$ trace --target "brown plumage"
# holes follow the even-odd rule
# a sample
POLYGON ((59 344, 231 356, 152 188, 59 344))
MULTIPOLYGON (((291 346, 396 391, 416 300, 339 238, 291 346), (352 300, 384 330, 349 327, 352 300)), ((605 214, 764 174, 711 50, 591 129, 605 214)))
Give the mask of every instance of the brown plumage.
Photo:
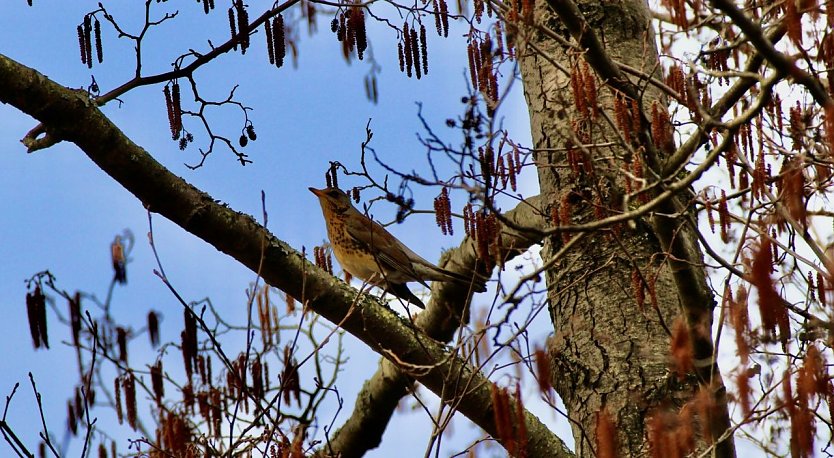
POLYGON ((344 270, 357 277, 419 307, 424 308, 423 303, 407 288, 407 283, 416 281, 427 287, 426 280, 453 282, 478 292, 486 291, 482 282, 436 266, 415 253, 392 235, 383 227, 357 210, 352 204, 349 196, 338 188, 316 189, 312 187, 308 189, 319 198, 327 228, 328 235, 336 258, 344 270))

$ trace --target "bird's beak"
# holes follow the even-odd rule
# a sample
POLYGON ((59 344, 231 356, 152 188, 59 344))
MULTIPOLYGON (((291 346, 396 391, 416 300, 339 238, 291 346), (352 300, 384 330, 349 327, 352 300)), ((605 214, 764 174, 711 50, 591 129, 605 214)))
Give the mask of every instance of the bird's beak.
POLYGON ((320 197, 320 198, 324 196, 324 190, 317 189, 312 187, 307 188, 314 194, 318 197, 320 197))

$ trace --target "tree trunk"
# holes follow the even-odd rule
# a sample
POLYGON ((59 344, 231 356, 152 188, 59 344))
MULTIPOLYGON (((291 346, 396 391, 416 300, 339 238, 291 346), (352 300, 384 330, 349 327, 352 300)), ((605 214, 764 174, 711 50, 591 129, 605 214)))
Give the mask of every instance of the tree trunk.
MULTIPOLYGON (((711 364, 711 311, 715 301, 707 286, 696 234, 682 218, 637 218, 633 224, 620 224, 589 234, 547 273, 549 306, 555 334, 548 341, 553 385, 565 404, 573 428, 577 457, 596 457, 598 444, 614 444, 610 437, 597 437, 597 416, 604 406, 615 427, 618 456, 645 456, 649 454, 650 422, 658 415, 677 415, 683 405, 696 397, 705 380, 692 370, 680 377, 671 369, 670 336, 677 322, 702 326, 706 355, 711 364), (666 257, 672 243, 683 243, 697 263, 686 280, 666 257), (704 311, 701 323, 692 323, 681 304, 682 288, 698 290, 704 311), (657 231, 659 225, 673 228, 678 240, 673 242, 657 231), (640 289, 645 291, 645 300, 639 303, 640 289)), ((585 67, 586 52, 569 42, 571 34, 547 2, 537 2, 532 20, 535 26, 519 29, 519 59, 531 120, 532 136, 543 201, 548 214, 554 215, 554 226, 587 223, 599 219, 599 207, 606 207, 606 217, 633 207, 622 198, 626 173, 642 153, 640 149, 625 148, 621 129, 615 128, 614 91, 596 79, 596 104, 610 117, 582 115, 577 106, 570 75, 585 67), (566 151, 571 144, 583 159, 570 158, 566 151), (536 26, 556 32, 551 35, 536 26)), ((648 8, 642 0, 618 2, 583 1, 576 4, 609 58, 659 78, 657 50, 648 8)), ((635 78, 631 81, 638 90, 642 112, 649 112, 655 100, 665 113, 666 107, 655 88, 635 78)), ((557 234, 547 239, 542 254, 546 263, 568 237, 578 237, 576 233, 557 234)), ((717 448, 722 456, 732 456, 732 437, 717 448)), ((714 390, 724 396, 718 373, 708 377, 714 390)), ((696 433, 700 450, 709 445, 709 433, 696 433)), ((726 421, 726 403, 720 415, 726 421)), ((664 421, 664 429, 677 427, 664 421)), ((710 363, 708 373, 715 373, 710 363)))

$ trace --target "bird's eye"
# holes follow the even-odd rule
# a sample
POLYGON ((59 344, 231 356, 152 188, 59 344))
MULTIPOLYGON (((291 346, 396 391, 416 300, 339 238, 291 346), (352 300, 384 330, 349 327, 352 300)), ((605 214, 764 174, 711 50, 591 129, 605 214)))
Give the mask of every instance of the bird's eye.
POLYGON ((328 195, 332 197, 337 197, 339 194, 339 192, 335 190, 332 190, 328 192, 328 195))

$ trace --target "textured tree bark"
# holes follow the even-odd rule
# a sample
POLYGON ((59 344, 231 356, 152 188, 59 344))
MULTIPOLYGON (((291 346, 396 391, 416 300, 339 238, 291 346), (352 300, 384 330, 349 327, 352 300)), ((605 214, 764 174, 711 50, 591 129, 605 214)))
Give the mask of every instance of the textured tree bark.
MULTIPOLYGON (((548 342, 554 386, 565 403, 575 437, 577 457, 595 456, 598 443, 596 435, 597 413, 605 406, 616 427, 619 456, 644 456, 649 454, 647 418, 663 411, 675 411, 695 397, 701 384, 708 386, 716 398, 723 398, 724 390, 711 357, 711 313, 715 302, 706 284, 703 263, 691 222, 685 210, 676 217, 647 217, 636 220, 634 225, 590 234, 567 256, 547 273, 550 308, 555 334, 548 342), (699 334, 691 340, 704 343, 698 356, 707 358, 706 369, 680 378, 670 370, 670 331, 679 318, 699 334), (643 281, 654 283, 654 299, 638 305, 632 285, 632 274, 638 268, 643 281), (681 260, 670 261, 669 253, 685 255, 681 260)), ((573 100, 569 74, 559 70, 582 66, 587 49, 566 44, 572 37, 586 45, 584 33, 594 33, 608 57, 659 78, 655 39, 647 6, 642 0, 603 2, 589 0, 576 3, 589 27, 577 33, 562 23, 547 2, 536 2, 533 23, 554 31, 559 40, 530 26, 519 31, 519 58, 530 117, 542 196, 548 210, 557 214, 567 202, 572 208, 570 224, 578 224, 596 220, 592 206, 593 190, 603 185, 608 192, 602 203, 614 210, 623 210, 622 196, 613 190, 624 187, 624 175, 616 170, 629 162, 632 153, 621 147, 620 133, 601 117, 592 123, 582 120, 573 100), (606 177, 581 175, 571 171, 565 150, 568 139, 576 146, 579 129, 590 137, 585 150, 600 169, 609 167, 606 177)), ((644 82, 634 81, 643 109, 648 111, 655 101, 667 109, 658 92, 644 82)), ((612 90, 597 82, 598 104, 614 119, 612 90)), ((545 260, 561 246, 565 238, 558 234, 547 239, 542 254, 545 260)), ((732 435, 715 447, 720 456, 733 456, 732 435)), ((728 420, 725 402, 721 416, 719 432, 727 430, 728 420)), ((666 204, 664 209, 680 210, 682 206, 675 200, 666 204)), ((707 441, 699 441, 701 451, 710 445, 707 441)), ((605 70, 596 62, 591 63, 598 70, 605 70)))

